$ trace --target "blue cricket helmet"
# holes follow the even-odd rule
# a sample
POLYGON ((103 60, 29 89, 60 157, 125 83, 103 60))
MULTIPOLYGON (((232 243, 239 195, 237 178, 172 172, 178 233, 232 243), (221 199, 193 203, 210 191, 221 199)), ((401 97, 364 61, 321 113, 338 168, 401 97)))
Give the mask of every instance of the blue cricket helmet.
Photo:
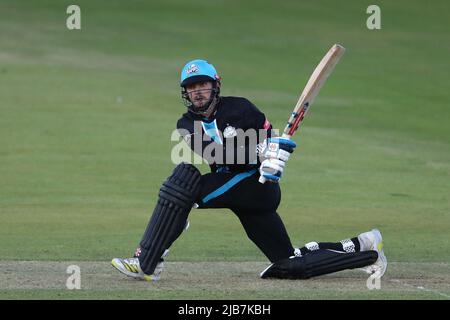
POLYGON ((220 81, 221 79, 218 75, 216 70, 212 64, 205 60, 197 59, 188 62, 182 69, 180 82, 181 90, 181 96, 185 105, 191 113, 203 116, 209 116, 215 113, 220 97, 220 81), (200 107, 196 107, 190 99, 186 87, 187 85, 205 81, 211 81, 212 83, 211 95, 209 101, 200 107))
POLYGON ((193 83, 205 81, 220 81, 220 77, 218 75, 216 70, 212 64, 205 60, 200 59, 196 59, 188 62, 183 68, 181 73, 180 86, 183 87, 193 83))

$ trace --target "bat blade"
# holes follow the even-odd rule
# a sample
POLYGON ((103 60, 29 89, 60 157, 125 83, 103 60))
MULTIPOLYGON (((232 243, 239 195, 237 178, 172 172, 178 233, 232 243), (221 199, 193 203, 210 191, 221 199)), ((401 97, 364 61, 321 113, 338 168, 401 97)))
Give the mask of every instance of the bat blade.
POLYGON ((316 67, 309 79, 301 95, 300 96, 294 109, 283 132, 283 137, 289 138, 294 135, 303 119, 318 93, 342 56, 345 52, 345 48, 338 44, 334 44, 329 50, 316 67))
MULTIPOLYGON (((290 138, 294 135, 303 119, 318 93, 342 56, 345 52, 345 48, 338 44, 334 44, 329 50, 316 67, 309 79, 302 93, 297 102, 296 106, 291 114, 287 124, 282 135, 283 138, 290 138)), ((259 183, 265 183, 266 179, 262 174, 259 179, 259 183)))

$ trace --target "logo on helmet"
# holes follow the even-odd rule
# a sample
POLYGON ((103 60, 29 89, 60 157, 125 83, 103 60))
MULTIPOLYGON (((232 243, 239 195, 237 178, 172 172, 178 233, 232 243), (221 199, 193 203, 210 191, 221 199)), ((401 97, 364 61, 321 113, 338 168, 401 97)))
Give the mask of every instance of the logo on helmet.
POLYGON ((195 73, 199 71, 198 66, 195 64, 191 64, 187 70, 187 74, 195 73))

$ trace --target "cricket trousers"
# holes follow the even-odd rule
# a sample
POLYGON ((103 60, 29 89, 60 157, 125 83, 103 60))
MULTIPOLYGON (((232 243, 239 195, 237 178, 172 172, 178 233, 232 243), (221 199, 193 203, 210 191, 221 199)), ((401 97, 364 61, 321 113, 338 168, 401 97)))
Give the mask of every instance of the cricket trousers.
POLYGON ((198 209, 211 208, 228 208, 238 217, 247 235, 271 262, 282 260, 294 255, 294 249, 283 222, 276 211, 279 205, 281 198, 281 191, 278 183, 273 183, 267 182, 264 184, 258 183, 259 175, 257 168, 249 171, 236 173, 209 173, 201 176, 201 191, 197 201, 198 209))

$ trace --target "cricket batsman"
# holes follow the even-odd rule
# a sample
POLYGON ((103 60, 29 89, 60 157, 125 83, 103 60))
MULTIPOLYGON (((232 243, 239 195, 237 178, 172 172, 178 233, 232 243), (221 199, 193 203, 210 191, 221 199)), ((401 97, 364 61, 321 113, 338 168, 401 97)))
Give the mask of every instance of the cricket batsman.
POLYGON ((228 208, 238 217, 248 237, 272 263, 260 273, 260 278, 304 279, 347 269, 362 268, 377 277, 383 276, 387 267, 387 261, 384 253, 381 233, 375 229, 335 243, 323 242, 311 242, 300 248, 294 248, 282 220, 277 212, 281 197, 279 182, 282 177, 288 160, 297 145, 292 140, 275 136, 269 121, 257 107, 244 97, 220 96, 221 80, 214 66, 205 60, 194 60, 187 63, 181 71, 181 95, 187 110, 177 122, 177 128, 190 148, 208 162, 212 172, 202 175, 194 165, 183 162, 175 167, 172 173, 163 183, 160 189, 157 203, 134 256, 126 259, 114 258, 111 264, 120 272, 133 278, 154 281, 160 278, 166 257, 172 244, 188 226, 188 216, 192 208, 228 208), (258 182, 261 175, 266 179, 265 183, 258 182))

